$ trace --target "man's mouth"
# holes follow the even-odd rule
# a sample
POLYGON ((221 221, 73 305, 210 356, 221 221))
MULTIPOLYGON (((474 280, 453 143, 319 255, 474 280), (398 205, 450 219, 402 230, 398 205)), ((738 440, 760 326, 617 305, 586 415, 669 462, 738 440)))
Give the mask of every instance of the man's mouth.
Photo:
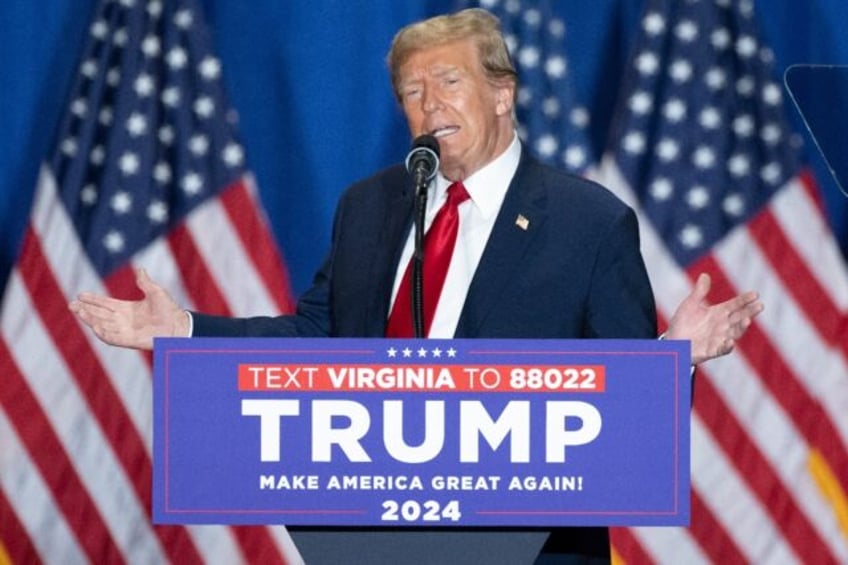
POLYGON ((459 126, 447 126, 441 127, 435 129, 430 132, 430 134, 437 138, 441 138, 452 134, 459 130, 459 126))

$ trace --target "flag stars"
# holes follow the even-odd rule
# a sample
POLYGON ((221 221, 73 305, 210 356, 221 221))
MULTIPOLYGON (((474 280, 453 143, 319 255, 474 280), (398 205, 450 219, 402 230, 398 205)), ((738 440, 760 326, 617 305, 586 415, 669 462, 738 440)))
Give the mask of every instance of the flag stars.
POLYGON ((124 236, 116 230, 110 230, 104 237, 102 241, 105 248, 112 253, 120 253, 125 247, 126 242, 124 236))
POLYGON ((696 249, 702 246, 704 239, 702 231, 699 227, 693 224, 687 224, 681 231, 679 235, 679 240, 683 246, 689 249, 696 249))
POLYGON ((659 58, 652 52, 645 52, 638 55, 635 62, 637 71, 644 76, 650 76, 656 73, 659 68, 659 58))
POLYGON ((629 101, 629 106, 632 112, 638 115, 646 115, 652 110, 653 102, 651 95, 643 91, 639 91, 632 95, 629 101))
POLYGON ((542 104, 542 111, 546 117, 550 118, 554 118, 558 116, 560 112, 560 103, 558 99, 554 96, 546 97, 542 104))
POLYGON ((689 81, 693 73, 692 65, 686 60, 682 59, 678 59, 672 63, 669 70, 669 74, 675 83, 681 84, 689 81))
POLYGON ((669 121, 673 123, 677 123, 683 120, 687 113, 687 108, 685 103, 680 99, 675 98, 668 101, 663 108, 663 116, 669 121))
POLYGON ((124 215, 128 213, 132 210, 132 198, 130 194, 123 190, 119 190, 114 194, 110 200, 110 208, 118 215, 124 215))
POLYGON ((590 117, 588 110, 584 107, 578 106, 572 109, 570 113, 570 120, 572 124, 576 127, 581 128, 585 128, 589 125, 590 117))
POLYGON ((699 116, 699 123, 703 128, 712 130, 713 129, 717 129, 721 124, 722 120, 720 112, 715 107, 706 107, 701 112, 699 116))
POLYGON ((219 62, 216 58, 207 55, 201 62, 198 69, 201 76, 204 80, 211 81, 216 79, 220 76, 221 70, 221 66, 219 62))
POLYGON ((736 43, 736 51, 739 56, 747 59, 756 55, 758 47, 756 40, 752 37, 747 35, 739 38, 736 43))
POLYGON ((519 105, 525 107, 529 105, 533 98, 532 92, 529 88, 525 87, 520 87, 518 93, 517 100, 519 105))
POLYGON ((177 12, 174 17, 174 22, 176 26, 183 30, 187 30, 193 25, 194 19, 193 15, 191 11, 187 9, 184 9, 177 12))
POLYGON ((150 16, 155 19, 161 16, 162 11, 163 7, 161 0, 153 0, 148 3, 147 7, 147 11, 150 16))
POLYGON ((553 18, 548 25, 548 31, 554 38, 558 39, 562 39, 565 35, 565 25, 563 21, 558 18, 553 18))
POLYGON ((201 176, 195 172, 189 172, 182 178, 181 185, 183 192, 190 196, 194 196, 200 193, 203 187, 203 180, 201 176))
POLYGON ((561 79, 566 75, 567 69, 567 62, 564 57, 557 55, 548 58, 545 63, 545 71, 547 75, 553 79, 561 79))
POLYGON ((745 205, 744 200, 741 195, 734 193, 725 197, 722 202, 722 209, 727 215, 735 217, 741 217, 745 210, 745 205))
POLYGON ((456 350, 452 347, 447 350, 447 356, 450 358, 455 358, 457 353, 457 350, 456 350))
POLYGON ((62 141, 60 145, 60 149, 62 153, 69 157, 73 157, 77 154, 78 148, 77 141, 73 138, 67 138, 62 141))
POLYGON ((723 89, 727 82, 727 77, 726 73, 722 68, 714 67, 707 71, 705 77, 705 81, 707 85, 711 90, 716 91, 723 89))
POLYGON ((417 352, 419 358, 426 358, 427 356, 427 350, 423 347, 421 347, 417 352))
POLYGON ((205 135, 197 134, 190 138, 188 146, 191 153, 198 157, 202 157, 207 153, 209 145, 208 139, 205 135))
POLYGON ((137 173, 140 165, 139 157, 135 153, 129 152, 125 152, 120 157, 118 163, 118 167, 124 176, 131 176, 137 173))
POLYGON ((145 134, 147 131, 147 120, 143 115, 137 112, 133 112, 128 119, 126 124, 126 128, 131 137, 138 137, 145 134))
POLYGON ((674 191, 673 185, 669 179, 662 177, 654 180, 651 184, 649 189, 652 197, 658 201, 666 201, 671 197, 674 191))
POLYGON ((782 100, 782 93, 779 87, 773 83, 769 83, 763 87, 762 94, 762 98, 765 103, 771 106, 776 106, 780 104, 782 100))
POLYGON ((704 145, 700 146, 694 151, 692 160, 695 166, 702 170, 710 168, 715 165, 716 157, 714 150, 707 146, 704 145))
POLYGON ((112 40, 114 45, 118 47, 124 47, 128 40, 128 34, 125 28, 120 28, 114 32, 112 40))
POLYGON ((88 206, 92 206, 97 203, 98 193, 96 187, 92 184, 87 184, 81 189, 80 194, 80 199, 82 203, 88 206))
POLYGON ((527 9, 524 13, 523 19, 528 26, 534 27, 538 27, 540 24, 542 19, 539 10, 535 9, 527 9))
POLYGON ((439 348, 437 347, 432 350, 432 357, 437 358, 441 358, 442 354, 442 350, 439 348))
POLYGON ((726 28, 717 28, 711 35, 710 41, 712 45, 716 50, 721 51, 725 50, 731 45, 731 36, 729 32, 726 28))
POLYGON ((121 78, 121 74, 119 68, 112 68, 107 72, 106 79, 107 84, 112 87, 117 87, 120 82, 121 78))
POLYGON ((693 209, 697 210, 702 209, 707 206, 710 200, 709 191, 704 186, 698 185, 688 191, 686 198, 688 205, 693 209))
POLYGON ((96 61, 92 59, 88 59, 82 63, 80 71, 85 77, 90 79, 94 78, 97 74, 98 68, 96 61))
POLYGON ((158 134, 158 138, 160 142, 164 145, 168 146, 172 145, 175 138, 175 133, 173 127, 169 125, 165 125, 159 128, 158 134))
POLYGON ((739 154, 734 154, 728 161, 728 171, 735 177, 742 177, 749 174, 751 165, 749 157, 739 154))
POLYGON ((238 144, 231 142, 226 145, 222 153, 222 158, 226 165, 230 167, 238 167, 242 165, 244 160, 244 154, 242 149, 238 144))
POLYGON ((391 358, 396 358, 398 350, 394 347, 390 347, 386 352, 388 357, 391 358))
POLYGON ((161 98, 164 105, 170 108, 175 108, 179 105, 181 97, 179 89, 175 86, 169 86, 163 90, 161 98))
POLYGON ((408 347, 405 347, 402 351, 402 356, 405 358, 410 358, 412 354, 412 350, 408 347))
POLYGON ((92 165, 98 166, 102 165, 105 160, 105 151, 102 145, 97 145, 92 148, 89 156, 89 160, 92 165))
POLYGON ((769 145, 775 145, 780 142, 783 136, 781 128, 775 124, 771 123, 766 125, 761 129, 760 136, 763 141, 769 145))
POLYGON ((155 83, 152 76, 147 73, 141 73, 136 79, 134 83, 134 89, 137 95, 142 98, 150 96, 153 92, 155 87, 155 83))
POLYGON ((750 137, 753 133, 755 128, 753 119, 748 113, 735 118, 732 125, 734 132, 740 137, 750 137))
POLYGON ((108 106, 104 106, 101 110, 98 115, 98 119, 101 125, 108 127, 112 123, 113 119, 113 113, 112 108, 108 106))
POLYGON ((622 144, 624 151, 632 155, 638 155, 644 153, 646 142, 644 135, 640 132, 633 131, 625 135, 623 139, 622 144))
POLYGON ((72 102, 70 109, 73 114, 79 118, 83 118, 87 115, 88 107, 86 100, 79 98, 72 102))
POLYGON ((538 138, 535 144, 535 148, 538 153, 545 158, 549 158, 557 152, 558 148, 558 143, 556 137, 550 134, 544 134, 538 138))
POLYGON ((153 178, 159 183, 163 185, 169 183, 172 177, 171 168, 169 164, 163 161, 159 161, 154 167, 153 174, 153 178))
POLYGON ((166 63, 171 70, 177 71, 182 69, 187 65, 188 57, 184 49, 180 47, 174 47, 168 51, 165 57, 166 63))
POLYGON ((215 108, 214 103, 210 97, 206 96, 202 96, 195 101, 193 105, 193 110, 199 117, 204 118, 209 118, 213 113, 215 108))
POLYGON ((743 96, 750 96, 754 93, 755 89, 755 81, 752 76, 747 75, 742 77, 737 81, 736 85, 736 89, 739 94, 743 96))
POLYGON ((661 35, 666 30, 666 22, 662 15, 656 12, 650 12, 643 20, 642 24, 645 31, 651 36, 655 37, 661 35))
POLYGON ((162 200, 156 199, 149 204, 147 210, 147 216, 151 222, 158 224, 163 224, 168 221, 169 214, 167 205, 162 200))
POLYGON ((684 20, 677 25, 675 29, 675 33, 679 40, 685 43, 692 43, 698 36, 699 31, 697 26, 692 20, 684 20))
POLYGON ((782 177, 782 170, 780 165, 775 162, 770 162, 761 169, 760 175, 763 181, 771 185, 777 185, 780 181, 782 177))
POLYGON ((586 166, 588 159, 585 149, 579 145, 570 145, 563 154, 563 159, 566 165, 572 170, 579 170, 586 166))
POLYGON ((94 37, 99 40, 103 40, 108 34, 109 28, 106 22, 102 20, 96 20, 92 25, 90 29, 90 34, 94 37))
POLYGON ((143 54, 149 58, 157 57, 161 52, 161 44, 158 36, 152 35, 148 35, 143 40, 141 44, 141 50, 143 54))
POLYGON ((518 53, 518 58, 519 65, 525 68, 535 68, 539 63, 540 57, 539 50, 532 46, 521 47, 518 53))
POLYGON ((677 142, 670 138, 664 138, 656 145, 656 154, 662 161, 667 162, 673 161, 678 157, 680 149, 677 142))

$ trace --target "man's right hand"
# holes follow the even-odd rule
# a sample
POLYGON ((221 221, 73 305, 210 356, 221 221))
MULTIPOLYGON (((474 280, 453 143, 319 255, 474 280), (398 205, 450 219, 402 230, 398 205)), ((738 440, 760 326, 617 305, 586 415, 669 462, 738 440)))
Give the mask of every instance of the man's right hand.
POLYGON ((138 301, 121 300, 105 296, 88 293, 81 293, 78 298, 69 304, 70 310, 104 342, 111 345, 148 350, 153 349, 153 337, 188 337, 190 328, 188 313, 180 307, 163 288, 150 279, 144 269, 136 269, 136 284, 143 293, 145 298, 138 301))

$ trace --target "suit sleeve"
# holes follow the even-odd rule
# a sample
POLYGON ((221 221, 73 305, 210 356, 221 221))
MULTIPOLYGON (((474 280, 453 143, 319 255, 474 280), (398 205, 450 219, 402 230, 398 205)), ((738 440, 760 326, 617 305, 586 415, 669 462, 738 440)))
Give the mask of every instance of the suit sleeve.
POLYGON ((588 303, 587 327, 585 331, 588 337, 603 338, 657 338, 656 310, 652 291, 645 266, 639 248, 638 222, 634 213, 630 208, 623 208, 621 213, 611 222, 603 242, 600 246, 592 273, 588 303))

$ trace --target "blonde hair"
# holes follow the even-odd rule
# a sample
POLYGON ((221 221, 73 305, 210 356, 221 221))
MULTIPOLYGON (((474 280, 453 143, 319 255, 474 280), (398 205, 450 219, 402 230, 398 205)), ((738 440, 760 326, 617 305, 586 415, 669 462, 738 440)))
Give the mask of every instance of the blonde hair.
POLYGON ((507 80, 517 85, 517 74, 510 58, 507 46, 501 31, 500 20, 484 9, 473 8, 460 11, 453 14, 439 16, 405 26, 394 37, 387 59, 393 89, 397 98, 401 100, 399 88, 400 69, 412 53, 424 49, 460 40, 473 39, 476 44, 480 61, 485 75, 489 80, 496 83, 507 80))

